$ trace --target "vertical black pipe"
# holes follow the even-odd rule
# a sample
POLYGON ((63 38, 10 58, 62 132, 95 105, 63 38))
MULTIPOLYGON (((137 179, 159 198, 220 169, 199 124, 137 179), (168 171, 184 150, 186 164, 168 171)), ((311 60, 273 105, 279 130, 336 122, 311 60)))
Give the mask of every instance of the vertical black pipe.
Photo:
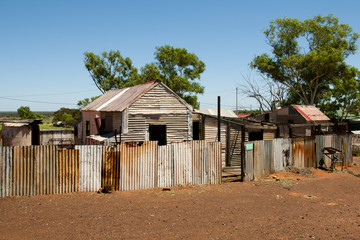
POLYGON ((241 128, 241 181, 244 182, 245 174, 245 163, 246 165, 245 160, 245 132, 246 130, 245 125, 242 125, 241 128))
POLYGON ((221 115, 220 100, 220 96, 218 96, 218 104, 217 109, 218 107, 217 111, 218 109, 218 140, 220 143, 221 139, 221 115))

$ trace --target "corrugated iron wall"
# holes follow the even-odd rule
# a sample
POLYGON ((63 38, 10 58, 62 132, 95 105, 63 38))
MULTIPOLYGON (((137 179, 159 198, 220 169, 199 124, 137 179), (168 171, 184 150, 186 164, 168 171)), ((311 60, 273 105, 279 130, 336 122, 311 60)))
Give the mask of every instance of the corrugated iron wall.
POLYGON ((245 153, 245 169, 244 167, 245 175, 245 181, 248 181, 256 179, 267 176, 274 172, 283 170, 284 167, 293 165, 292 150, 292 143, 291 139, 281 138, 277 138, 279 139, 256 141, 246 142, 245 153))
POLYGON ((248 142, 244 143, 247 145, 245 153, 245 180, 247 181, 268 176, 268 175, 277 171, 283 170, 285 166, 304 167, 318 167, 321 159, 323 159, 328 168, 331 164, 331 160, 323 154, 322 149, 325 147, 332 147, 341 150, 342 154, 340 157, 344 159, 344 166, 350 166, 352 162, 352 150, 351 148, 352 138, 351 134, 346 134, 344 135, 320 135, 315 137, 310 137, 287 139, 280 138, 272 140, 268 140, 248 142))
POLYGON ((12 147, 0 147, 0 197, 10 196, 11 195, 12 175, 12 162, 13 154, 12 147))
POLYGON ((329 157, 325 156, 321 150, 325 147, 332 147, 336 149, 341 150, 343 154, 338 156, 344 159, 344 166, 350 166, 352 163, 352 135, 350 134, 347 134, 343 135, 334 135, 316 136, 315 143, 316 141, 316 162, 317 166, 321 165, 319 163, 321 159, 325 161, 325 165, 329 167, 331 165, 331 161, 329 157))
POLYGON ((96 191, 101 188, 102 159, 103 146, 87 146, 76 146, 75 149, 79 150, 79 156, 80 154, 79 162, 80 160, 79 167, 79 191, 96 191))
POLYGON ((216 184, 221 183, 221 143, 204 141, 187 141, 180 143, 175 143, 164 146, 158 146, 156 142, 143 142, 123 143, 118 147, 100 146, 77 146, 73 149, 60 149, 56 146, 0 147, 0 196, 23 196, 66 193, 81 191, 96 191, 101 187, 108 185, 114 186, 115 190, 126 190, 145 189, 157 187, 167 187, 179 185, 200 184, 216 184))

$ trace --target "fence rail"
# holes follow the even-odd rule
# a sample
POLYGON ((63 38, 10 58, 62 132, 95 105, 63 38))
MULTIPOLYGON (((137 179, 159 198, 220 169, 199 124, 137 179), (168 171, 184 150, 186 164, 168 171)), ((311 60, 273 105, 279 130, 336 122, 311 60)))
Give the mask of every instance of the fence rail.
POLYGON ((188 141, 179 143, 175 143, 164 146, 158 146, 156 142, 124 143, 116 147, 102 146, 75 146, 75 149, 61 149, 57 146, 0 147, 0 196, 23 196, 67 193, 81 191, 95 191, 106 185, 112 185, 117 190, 130 190, 193 184, 216 184, 221 183, 221 143, 204 141, 188 141))

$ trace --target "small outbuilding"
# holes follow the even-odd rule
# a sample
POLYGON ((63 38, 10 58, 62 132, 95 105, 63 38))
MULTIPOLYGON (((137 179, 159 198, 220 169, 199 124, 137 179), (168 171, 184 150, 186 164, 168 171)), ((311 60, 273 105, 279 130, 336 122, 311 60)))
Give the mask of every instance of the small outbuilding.
POLYGON ((39 124, 43 123, 40 118, 35 120, 11 120, 2 122, 2 127, 1 134, 2 146, 21 146, 40 145, 40 131, 39 124))
POLYGON ((158 141, 161 146, 171 142, 177 142, 193 139, 193 134, 192 107, 159 80, 155 80, 135 86, 118 89, 108 91, 88 105, 81 109, 82 113, 82 120, 78 123, 77 136, 82 144, 110 144, 119 142, 144 141, 158 141))
POLYGON ((322 112, 316 107, 312 105, 291 105, 267 113, 255 116, 256 119, 262 121, 266 122, 270 122, 278 124, 279 128, 279 137, 298 137, 311 136, 315 134, 320 132, 327 131, 330 124, 330 119, 322 112))

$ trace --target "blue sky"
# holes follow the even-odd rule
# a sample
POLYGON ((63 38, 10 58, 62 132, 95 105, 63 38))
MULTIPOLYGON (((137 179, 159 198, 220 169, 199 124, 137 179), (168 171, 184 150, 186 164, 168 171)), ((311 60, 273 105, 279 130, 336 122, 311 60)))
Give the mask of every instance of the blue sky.
MULTIPOLYGON (((119 50, 124 57, 130 57, 137 68, 154 61, 155 46, 169 45, 185 49, 196 54, 206 65, 206 70, 201 77, 201 84, 205 86, 205 94, 199 96, 201 108, 216 108, 217 95, 222 97, 223 108, 235 108, 236 102, 235 89, 244 82, 243 76, 249 73, 256 78, 256 72, 249 70, 249 64, 254 56, 270 50, 266 43, 263 32, 273 19, 285 17, 303 19, 311 18, 319 14, 324 15, 333 14, 343 23, 349 24, 355 32, 360 33, 359 15, 360 1, 336 1, 326 0, 282 1, 278 0, 250 1, 206 1, 202 0, 162 1, 90 1, 36 1, 0 0, 0 111, 15 111, 21 106, 29 106, 32 111, 55 111, 62 107, 76 108, 76 101, 101 94, 93 83, 83 63, 83 52, 88 51, 98 54, 104 51, 119 50)), ((248 109, 257 107, 255 102, 239 94, 239 107, 248 109)), ((348 58, 348 63, 359 68, 360 54, 348 58)))

